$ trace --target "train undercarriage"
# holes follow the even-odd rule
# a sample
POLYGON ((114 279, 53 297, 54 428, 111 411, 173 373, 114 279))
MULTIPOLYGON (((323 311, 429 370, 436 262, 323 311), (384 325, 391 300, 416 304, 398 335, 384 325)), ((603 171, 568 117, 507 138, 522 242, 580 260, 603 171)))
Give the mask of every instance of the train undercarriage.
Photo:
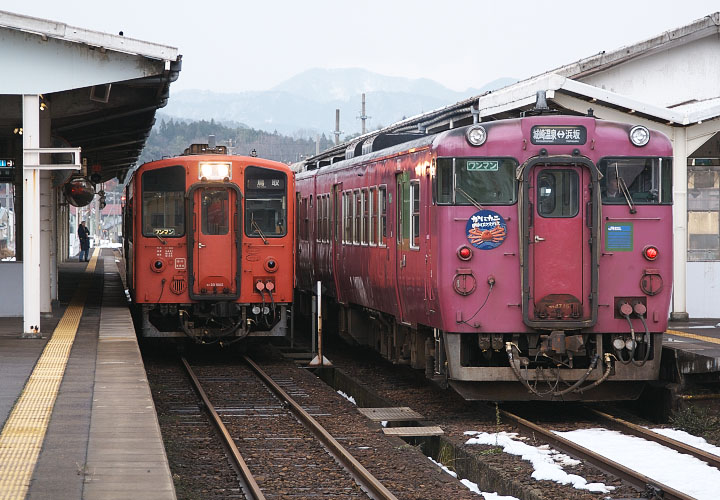
POLYGON ((240 304, 232 302, 204 302, 187 304, 166 304, 140 305, 136 310, 143 337, 186 337, 198 343, 231 342, 248 337, 283 337, 287 335, 287 304, 276 304, 272 306, 265 304, 240 304))
POLYGON ((601 401, 638 399, 647 381, 658 380, 662 345, 662 334, 649 332, 607 333, 584 333, 579 330, 546 330, 533 333, 462 333, 446 332, 425 326, 397 323, 393 317, 373 310, 333 303, 323 310, 336 309, 330 321, 324 320, 326 335, 336 333, 348 342, 371 347, 389 361, 424 371, 427 378, 445 387, 449 386, 467 400, 566 400, 601 401))

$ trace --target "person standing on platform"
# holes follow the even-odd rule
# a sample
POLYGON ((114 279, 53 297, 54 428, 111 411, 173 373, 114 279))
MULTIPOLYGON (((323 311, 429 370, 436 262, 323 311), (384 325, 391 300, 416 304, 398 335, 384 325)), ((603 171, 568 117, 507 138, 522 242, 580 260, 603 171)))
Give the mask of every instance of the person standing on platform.
POLYGON ((85 225, 85 221, 81 221, 80 225, 78 227, 78 235, 80 243, 79 261, 89 262, 89 247, 90 243, 89 236, 89 229, 85 225))

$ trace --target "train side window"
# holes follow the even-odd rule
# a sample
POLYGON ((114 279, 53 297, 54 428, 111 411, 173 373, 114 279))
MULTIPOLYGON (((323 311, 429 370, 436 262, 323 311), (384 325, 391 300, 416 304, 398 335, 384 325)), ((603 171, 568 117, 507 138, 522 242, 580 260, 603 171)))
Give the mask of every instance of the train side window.
POLYGON ((452 204, 453 200, 453 160, 450 158, 439 158, 436 163, 437 166, 435 183, 436 203, 439 204, 452 204))
POLYGON ((377 221, 378 217, 377 204, 377 186, 373 186, 369 188, 369 196, 368 200, 369 206, 369 216, 370 220, 369 225, 369 243, 372 247, 377 245, 377 221))
MULTIPOLYGON (((287 235, 287 175, 283 172, 271 169, 252 166, 248 166, 245 171, 245 234, 249 237, 281 237, 287 235)), ((312 205, 312 197, 309 204, 312 205)))
POLYGON ((387 189, 385 185, 378 186, 378 246, 387 246, 385 241, 387 234, 386 235, 387 220, 387 200, 386 193, 387 189))
POLYGON ((354 216, 353 239, 353 244, 360 244, 361 238, 361 227, 362 205, 362 199, 360 189, 354 191, 354 216))
POLYGON ((315 204, 315 241, 323 241, 322 226, 322 195, 318 195, 317 200, 315 204))
POLYGON ((186 172, 183 166, 171 166, 144 172, 141 179, 142 185, 142 232, 145 237, 153 237, 157 235, 164 237, 180 237, 185 235, 185 180, 186 172))
POLYGON ((420 232, 419 228, 420 216, 420 184, 418 180, 412 180, 410 183, 410 193, 411 213, 410 222, 411 226, 410 235, 410 248, 419 249, 419 236, 420 232))
POLYGON ((324 234, 324 240, 326 243, 330 241, 330 226, 329 222, 330 216, 330 198, 329 194, 325 194, 324 197, 323 218, 324 234))
POLYGON ((132 222, 134 219, 134 198, 129 197, 127 202, 125 231, 124 235, 132 244, 134 230, 132 222))
POLYGON ((579 177, 577 171, 566 169, 549 169, 538 172, 537 181, 537 211, 540 216, 550 218, 567 218, 574 217, 578 214, 579 206, 579 177))
POLYGON ((329 214, 330 198, 328 194, 325 194, 324 197, 323 218, 324 234, 324 241, 328 243, 330 239, 329 236, 330 232, 329 219, 329 214))
POLYGON ((368 201, 369 194, 367 188, 363 188, 362 193, 362 244, 367 245, 369 241, 369 226, 370 222, 369 213, 369 199, 368 201))
POLYGON ((344 230, 343 237, 343 243, 347 244, 351 244, 352 240, 352 191, 345 191, 343 194, 343 226, 344 230))

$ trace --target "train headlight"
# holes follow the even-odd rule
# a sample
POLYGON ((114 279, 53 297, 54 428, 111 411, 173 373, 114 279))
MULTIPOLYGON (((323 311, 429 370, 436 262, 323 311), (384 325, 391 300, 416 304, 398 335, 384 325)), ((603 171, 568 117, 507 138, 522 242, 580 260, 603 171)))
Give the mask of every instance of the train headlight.
POLYGON ((225 162, 200 162, 199 165, 198 178, 206 180, 218 180, 231 179, 231 163, 225 162))
POLYGON ((649 142, 650 136, 650 132, 646 127, 642 126, 635 126, 630 130, 629 137, 632 144, 638 147, 645 146, 649 142))
POLYGON ((466 132, 466 138, 469 144, 476 146, 480 146, 484 144, 487 139, 487 133, 485 128, 481 125, 472 125, 466 132))

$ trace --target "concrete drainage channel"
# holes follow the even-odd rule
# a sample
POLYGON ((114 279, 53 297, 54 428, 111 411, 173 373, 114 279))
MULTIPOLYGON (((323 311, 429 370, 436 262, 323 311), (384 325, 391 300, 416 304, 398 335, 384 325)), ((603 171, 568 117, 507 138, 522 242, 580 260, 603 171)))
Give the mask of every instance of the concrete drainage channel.
MULTIPOLYGON (((508 484, 507 476, 503 478, 495 469, 490 467, 475 456, 471 455, 442 435, 424 436, 409 436, 397 435, 407 443, 420 449, 422 453, 456 473, 459 480, 466 479, 477 484, 481 491, 501 491, 506 495, 512 495, 525 500, 541 500, 542 496, 520 484, 508 484)), ((360 410, 371 408, 377 409, 392 408, 392 404, 363 386, 340 370, 333 367, 321 367, 313 370, 315 375, 337 391, 341 391, 354 399, 360 410)), ((417 427, 423 427, 428 424, 413 420, 398 420, 388 423, 388 427, 393 428, 400 426, 417 427)))

